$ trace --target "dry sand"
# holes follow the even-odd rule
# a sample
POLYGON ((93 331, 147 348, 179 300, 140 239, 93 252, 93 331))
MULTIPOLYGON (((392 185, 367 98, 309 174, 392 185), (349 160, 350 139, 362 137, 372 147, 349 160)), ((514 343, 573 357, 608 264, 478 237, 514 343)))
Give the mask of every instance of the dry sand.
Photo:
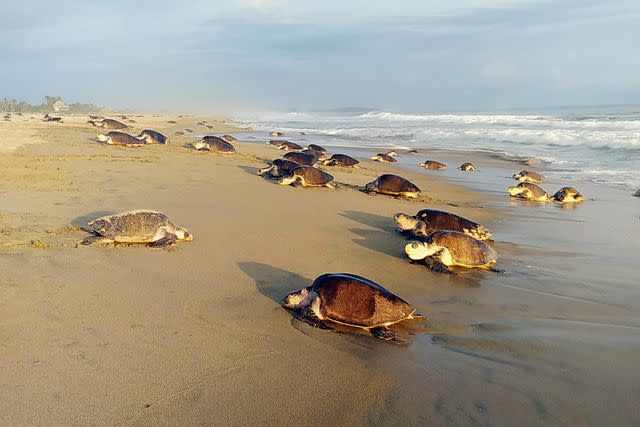
MULTIPOLYGON (((0 362, 0 425, 327 425, 407 425, 444 424, 519 425, 559 424, 625 425, 638 423, 639 375, 635 368, 640 328, 634 290, 610 300, 599 287, 573 287, 565 294, 557 292, 554 271, 577 259, 578 247, 548 248, 534 236, 547 226, 534 206, 511 208, 499 191, 470 191, 433 173, 403 170, 432 200, 424 203, 367 195, 346 186, 337 190, 282 187, 256 176, 255 170, 283 153, 263 144, 237 143, 238 154, 226 156, 197 152, 183 146, 191 139, 172 134, 187 127, 204 132, 195 118, 144 116, 134 126, 159 130, 172 138, 172 145, 125 148, 100 145, 93 139, 98 129, 84 123, 86 117, 68 118, 63 125, 24 119, 0 123, 0 146, 24 146, 0 154, 0 362), (433 320, 431 328, 444 334, 421 335, 408 347, 314 329, 294 320, 278 305, 281 297, 326 272, 350 272, 371 278, 408 300, 433 320), (475 271, 458 278, 439 275, 407 262, 403 255, 404 239, 395 233, 391 215, 397 211, 414 212, 427 206, 456 212, 493 228, 507 276, 475 271), (195 240, 163 251, 134 246, 77 246, 87 234, 81 229, 95 216, 138 208, 161 210, 194 233, 195 240), (516 226, 526 220, 534 230, 525 234, 516 226), (527 237, 540 244, 520 245, 527 237), (531 271, 528 264, 550 268, 531 271)), ((400 166, 364 162, 361 170, 328 169, 340 182, 362 186, 383 171, 401 171, 400 166)), ((547 232, 555 236, 580 222, 566 216, 547 232)), ((216 128, 208 133, 231 133, 242 130, 208 119, 216 128)), ((632 289, 628 264, 622 284, 632 289)), ((498 168, 497 162, 485 159, 487 169, 498 168)), ((573 285, 568 275, 562 285, 573 285)))

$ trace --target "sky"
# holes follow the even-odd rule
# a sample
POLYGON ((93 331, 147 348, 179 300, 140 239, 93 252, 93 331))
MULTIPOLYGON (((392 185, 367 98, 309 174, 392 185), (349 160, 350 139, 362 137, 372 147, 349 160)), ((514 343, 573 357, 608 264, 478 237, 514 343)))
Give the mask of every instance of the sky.
POLYGON ((0 97, 24 99, 37 104, 45 95, 61 96, 68 102, 91 102, 101 105, 157 111, 223 113, 328 109, 359 105, 386 111, 412 112, 489 111, 544 106, 640 103, 640 0, 543 0, 356 0, 122 1, 25 0, 0 4, 0 97))

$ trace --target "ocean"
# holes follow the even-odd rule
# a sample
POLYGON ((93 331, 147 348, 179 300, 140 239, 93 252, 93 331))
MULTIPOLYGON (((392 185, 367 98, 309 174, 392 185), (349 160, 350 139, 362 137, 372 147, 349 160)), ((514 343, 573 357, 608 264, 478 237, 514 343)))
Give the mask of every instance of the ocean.
POLYGON ((640 106, 611 106, 603 107, 546 110, 542 113, 502 114, 412 114, 351 109, 317 112, 274 113, 258 115, 237 121, 241 124, 262 132, 278 130, 295 140, 303 140, 332 147, 386 149, 390 148, 403 149, 416 148, 428 155, 429 148, 465 151, 478 151, 509 159, 530 161, 534 170, 563 181, 589 181, 632 189, 640 188, 640 106))

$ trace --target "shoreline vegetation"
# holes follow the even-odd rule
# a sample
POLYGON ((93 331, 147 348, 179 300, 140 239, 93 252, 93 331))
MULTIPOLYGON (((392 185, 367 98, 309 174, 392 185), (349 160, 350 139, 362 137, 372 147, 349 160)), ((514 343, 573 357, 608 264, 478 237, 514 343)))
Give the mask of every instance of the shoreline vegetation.
POLYGON ((638 422, 636 360, 639 298, 632 275, 637 243, 621 237, 634 232, 629 216, 637 199, 585 184, 588 201, 574 209, 508 199, 505 187, 520 164, 473 153, 436 151, 452 176, 406 166, 428 158, 399 153, 399 164, 382 164, 369 160, 372 150, 353 150, 361 168, 322 167, 343 185, 336 189, 283 187, 255 173, 285 152, 264 143, 269 138, 215 117, 110 113, 138 132, 152 128, 171 138, 171 144, 128 147, 100 144, 95 134, 106 131, 87 123, 87 115, 63 113, 64 123, 50 123, 19 116, 0 122, 0 198, 0 268, 5 272, 0 291, 1 422, 8 424, 72 424, 124 425, 265 424, 340 425, 385 424, 625 424, 638 422), (328 272, 360 274, 386 287, 429 318, 429 329, 409 347, 395 346, 372 338, 327 332, 299 322, 279 306, 283 297, 328 272), (414 213, 426 207, 451 212, 488 226, 505 275, 473 270, 454 278, 409 262, 403 250, 407 239, 395 231, 394 213, 414 213), (193 233, 193 240, 164 250, 113 244, 82 246, 90 220, 135 208, 162 211, 193 233), (355 191, 383 173, 397 173, 419 186, 427 198, 413 201, 355 191), (234 143, 235 153, 223 155, 191 149, 195 134, 246 135, 234 143), (620 238, 595 226, 609 214, 620 238), (465 161, 473 161, 479 172, 453 171, 465 161), (602 253, 600 240, 614 244, 619 253, 602 253), (617 205, 610 213, 605 204, 617 205))

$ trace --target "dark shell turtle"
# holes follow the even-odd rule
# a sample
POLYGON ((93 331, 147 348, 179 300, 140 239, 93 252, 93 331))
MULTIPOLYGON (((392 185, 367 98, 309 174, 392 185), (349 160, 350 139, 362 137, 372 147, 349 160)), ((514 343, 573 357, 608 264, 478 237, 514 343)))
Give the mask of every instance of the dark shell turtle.
POLYGON ((274 131, 270 133, 270 136, 275 137, 279 137, 284 136, 284 133, 275 131, 274 131))
POLYGON ((99 126, 107 129, 116 130, 120 130, 127 129, 129 126, 117 120, 111 119, 103 119, 99 126))
POLYGON ((135 210, 117 214, 105 216, 92 221, 87 225, 96 235, 85 238, 82 243, 86 245, 98 242, 139 243, 145 243, 149 246, 166 246, 180 240, 189 241, 194 238, 189 231, 182 227, 175 225, 165 214, 150 210, 135 210))
POLYGON ((166 123, 171 124, 177 124, 177 122, 173 120, 169 120, 167 121, 166 122, 166 123))
POLYGON ((402 177, 391 174, 384 174, 365 186, 364 191, 367 192, 375 192, 381 194, 411 198, 417 198, 421 190, 414 184, 402 177))
POLYGON ((407 232, 412 236, 420 238, 425 237, 436 231, 445 230, 456 231, 461 232, 482 241, 491 241, 492 235, 490 231, 481 225, 465 218, 449 212, 427 209, 422 209, 414 217, 404 213, 396 213, 393 218, 401 232, 407 232))
POLYGON ((231 143, 239 141, 236 138, 231 135, 223 135, 222 139, 227 142, 231 143))
POLYGON ((535 172, 524 170, 514 175, 513 174, 513 178, 522 182, 525 182, 540 183, 544 182, 544 177, 541 175, 535 172))
POLYGON ((584 197, 578 190, 573 187, 563 187, 554 194, 551 198, 553 201, 561 203, 580 203, 585 201, 584 197))
POLYGON ((276 140, 272 139, 267 142, 267 145, 271 145, 278 146, 285 142, 288 142, 285 140, 276 140))
POLYGON ((282 141, 281 143, 277 145, 277 148, 283 150, 300 150, 303 148, 300 145, 290 141, 282 141))
POLYGON ((446 169, 446 165, 440 162, 439 162, 432 160, 427 160, 424 162, 419 164, 418 166, 426 169, 437 170, 442 170, 446 169))
POLYGON ((385 340, 396 340, 398 335, 387 327, 403 321, 421 317, 409 303, 375 282, 361 276, 345 273, 330 273, 319 276, 310 286, 288 294, 283 300, 282 304, 284 308, 293 311, 295 315, 310 324, 330 329, 335 329, 334 324, 345 325, 350 327, 364 329, 376 337, 385 340))
POLYGON ((535 184, 528 182, 520 182, 517 186, 513 186, 508 188, 508 192, 510 196, 527 200, 536 201, 546 202, 551 200, 546 192, 540 187, 535 184))
POLYGON ((353 167, 360 163, 359 161, 347 155, 341 154, 334 154, 328 159, 323 161, 323 164, 329 166, 353 167))
POLYGON ((130 147, 134 147, 146 145, 147 143, 146 141, 135 137, 135 136, 122 132, 115 131, 111 131, 106 134, 98 134, 97 136, 98 140, 105 143, 109 145, 116 145, 130 147))
POLYGON ((410 154, 416 155, 419 154, 419 151, 415 149, 410 149, 405 153, 410 154))
POLYGON ((153 130, 146 129, 141 132, 137 137, 137 138, 145 140, 149 144, 169 144, 170 142, 169 138, 158 132, 153 130))
POLYGON ((292 172, 296 167, 301 166, 299 163, 289 160, 285 159, 274 159, 269 166, 258 170, 257 174, 262 176, 265 175, 271 177, 278 177, 291 175, 292 172))
POLYGON ((454 266, 488 269, 498 272, 501 272, 493 267, 497 261, 497 253, 489 245, 466 234, 455 231, 443 231, 435 232, 423 240, 409 242, 405 247, 405 252, 411 260, 424 262, 426 266, 440 273, 457 274, 448 267, 454 266))
POLYGON ((378 153, 378 154, 371 156, 370 159, 378 162, 385 163, 395 163, 398 161, 391 156, 387 154, 382 153, 378 153))
POLYGON ((469 172, 476 171, 477 171, 477 169, 473 164, 469 162, 464 162, 459 168, 460 170, 469 172))
POLYGON ((397 153, 395 150, 390 150, 385 154, 391 157, 397 157, 398 154, 397 153))
POLYGON ((325 148, 316 144, 310 144, 305 148, 304 147, 303 151, 311 150, 320 153, 326 153, 327 151, 325 148))
POLYGON ((298 166, 292 170, 289 176, 281 178, 278 182, 281 185, 300 185, 304 187, 324 187, 335 188, 333 181, 333 176, 317 168, 310 166, 298 166))
POLYGON ((301 165, 306 166, 313 166, 318 160, 315 154, 304 152, 287 152, 282 158, 293 161, 301 165))
POLYGON ((192 142, 192 146, 197 150, 202 151, 212 151, 225 154, 235 153, 235 147, 231 144, 225 141, 220 138, 213 136, 206 136, 201 140, 199 140, 192 142))

